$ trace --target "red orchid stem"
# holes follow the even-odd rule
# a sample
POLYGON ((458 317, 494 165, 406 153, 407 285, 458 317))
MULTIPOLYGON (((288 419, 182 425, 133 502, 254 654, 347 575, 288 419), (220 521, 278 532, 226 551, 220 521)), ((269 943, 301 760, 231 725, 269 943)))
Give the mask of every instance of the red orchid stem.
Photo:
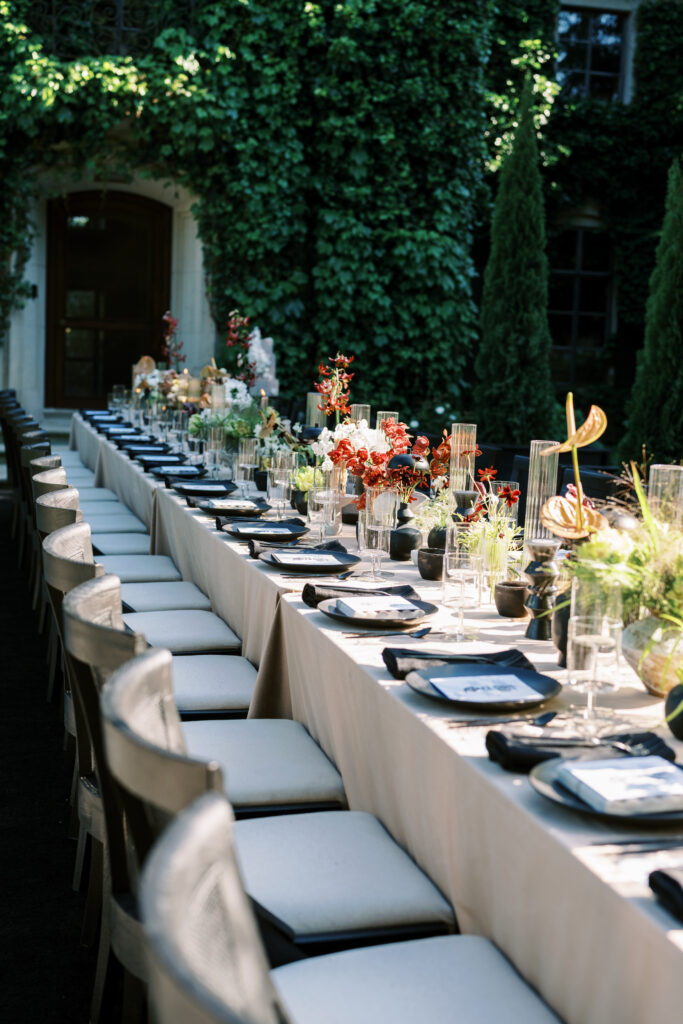
MULTIPOLYGON (((576 524, 579 531, 583 530, 583 492, 579 473, 578 450, 576 446, 572 446, 571 452, 577 495, 577 505, 576 524)), ((566 402, 566 417, 568 432, 568 437, 572 437, 576 431, 575 417, 573 403, 573 392, 568 392, 566 402)))

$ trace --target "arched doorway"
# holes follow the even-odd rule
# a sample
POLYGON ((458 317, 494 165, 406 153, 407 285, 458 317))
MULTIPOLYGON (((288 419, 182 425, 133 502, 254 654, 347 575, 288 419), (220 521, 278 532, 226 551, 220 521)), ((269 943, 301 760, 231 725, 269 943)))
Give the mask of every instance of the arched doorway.
POLYGON ((56 408, 102 407, 113 384, 129 382, 131 366, 143 354, 160 355, 163 314, 170 305, 171 230, 171 207, 135 194, 113 191, 74 192, 48 203, 45 404, 56 408))

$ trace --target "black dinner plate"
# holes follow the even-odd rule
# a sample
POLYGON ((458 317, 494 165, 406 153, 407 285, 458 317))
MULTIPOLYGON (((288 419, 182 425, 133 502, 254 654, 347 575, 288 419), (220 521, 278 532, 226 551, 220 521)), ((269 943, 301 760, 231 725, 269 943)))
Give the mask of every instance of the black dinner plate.
POLYGON ((223 497, 235 490, 237 486, 232 481, 228 481, 214 480, 216 481, 177 482, 172 484, 173 489, 180 495, 186 498, 198 498, 223 497))
POLYGON ((331 618, 349 625, 373 628, 374 629, 388 627, 393 629, 404 627, 408 630, 438 612, 438 606, 432 603, 413 599, 409 602, 415 606, 415 616, 395 618, 383 616, 351 616, 337 610, 337 598, 322 600, 317 606, 317 610, 322 612, 331 618))
POLYGON ((265 523, 259 520, 245 520, 244 523, 226 525, 223 531, 238 540, 245 541, 252 539, 265 542, 286 543, 297 540, 310 531, 301 520, 293 520, 270 523, 265 523))
POLYGON ((284 549, 270 550, 260 553, 259 559, 273 568, 290 573, 300 573, 304 575, 333 575, 344 571, 354 565, 358 564, 361 560, 358 556, 344 552, 338 552, 331 550, 315 552, 308 551, 304 554, 325 556, 326 559, 333 558, 334 562, 312 561, 302 564, 297 563, 290 560, 297 550, 284 549))
POLYGON ((404 681, 416 692, 435 700, 454 707, 466 708, 470 710, 503 711, 533 707, 541 704, 561 691, 561 685, 556 679, 527 669, 489 664, 459 663, 418 670, 408 673, 404 681), (537 692, 537 696, 521 696, 509 699, 499 696, 489 700, 470 700, 466 698, 451 699, 438 690, 430 681, 430 677, 442 677, 465 678, 476 681, 477 677, 488 676, 502 677, 503 683, 506 675, 519 678, 530 687, 537 692))
POLYGON ((632 824, 656 825, 671 822, 683 822, 683 810, 658 813, 623 815, 595 809, 562 785, 557 779, 557 774, 565 759, 560 757, 556 757, 536 765, 529 774, 528 778, 535 791, 553 802, 567 809, 579 812, 594 817, 608 819, 612 822, 620 822, 627 825, 632 824))
POLYGON ((214 498, 196 503, 197 507, 206 513, 219 516, 242 517, 247 517, 261 516, 272 508, 263 498, 253 499, 227 498, 214 498))

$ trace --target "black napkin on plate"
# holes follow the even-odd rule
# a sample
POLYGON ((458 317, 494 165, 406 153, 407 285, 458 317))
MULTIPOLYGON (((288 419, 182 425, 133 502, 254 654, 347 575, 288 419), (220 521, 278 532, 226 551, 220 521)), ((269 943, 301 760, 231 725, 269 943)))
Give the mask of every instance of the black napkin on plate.
MULTIPOLYGON (((588 748, 580 746, 572 747, 563 742, 554 748, 551 744, 551 737, 544 739, 538 738, 538 745, 534 744, 534 737, 521 741, 497 730, 490 730, 486 737, 486 746, 490 760, 500 764, 504 770, 519 773, 527 773, 537 764, 555 757, 587 752, 588 748)), ((660 736, 648 731, 623 733, 606 736, 600 738, 602 744, 607 744, 611 741, 618 741, 627 745, 632 756, 658 755, 670 761, 675 761, 675 753, 660 736)), ((614 751, 614 756, 629 756, 626 752, 614 751)), ((608 747, 597 748, 601 751, 610 751, 608 747)))
MULTIPOLYGON (((231 526, 235 524, 245 525, 249 521, 249 517, 241 516, 229 516, 216 516, 216 530, 223 531, 226 526, 231 526)), ((274 527, 283 525, 299 527, 305 526, 303 519, 295 518, 284 520, 274 521, 269 524, 274 527)), ((286 543, 283 536, 283 540, 277 543, 273 543, 272 546, 281 546, 284 541, 286 543)), ((263 525, 269 525, 268 520, 263 525)))
POLYGON ((522 668, 534 671, 534 666, 521 652, 511 649, 479 654, 448 654, 440 652, 394 648, 385 648, 382 653, 384 663, 394 678, 403 680, 409 672, 422 670, 452 664, 466 663, 478 664, 482 663, 495 665, 500 664, 516 668, 522 668))
MULTIPOLYGON (((316 545, 311 546, 302 544, 293 544, 287 546, 292 550, 303 551, 335 551, 343 553, 347 553, 347 549, 340 541, 332 540, 316 545)), ((250 539, 248 542, 248 548, 251 557, 257 559, 261 553, 273 550, 279 550, 282 546, 282 542, 267 542, 250 539)))
POLYGON ((683 869, 674 867, 663 870, 656 870, 649 874, 649 883, 650 887, 664 907, 678 920, 683 921, 683 869))
POLYGON ((404 597, 409 600, 419 600, 419 594, 409 585, 402 585, 386 586, 376 590, 370 590, 366 588, 336 586, 332 583, 313 584, 309 583, 304 586, 302 593, 302 600, 311 607, 317 607, 320 602, 327 599, 333 599, 353 595, 388 595, 404 597))

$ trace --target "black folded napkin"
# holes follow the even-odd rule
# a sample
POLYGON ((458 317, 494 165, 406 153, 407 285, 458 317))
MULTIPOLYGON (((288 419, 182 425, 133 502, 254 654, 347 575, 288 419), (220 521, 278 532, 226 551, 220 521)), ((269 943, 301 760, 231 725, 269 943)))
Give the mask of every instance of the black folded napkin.
POLYGON ((649 875, 649 883, 650 887, 664 907, 678 920, 683 921, 683 868, 669 868, 665 870, 656 870, 649 875))
POLYGON ((371 591, 366 588, 336 586, 332 583, 313 584, 309 583, 304 586, 302 593, 302 600, 308 605, 315 608, 322 600, 333 599, 353 595, 373 595, 377 594, 384 595, 400 596, 410 600, 419 600, 419 596, 410 585, 401 585, 387 586, 380 589, 371 591))
MULTIPOLYGON (((490 759, 508 771, 526 774, 537 764, 558 756, 564 757, 573 752, 586 752, 587 748, 579 746, 573 747, 563 743, 554 748, 551 744, 551 738, 544 739, 542 744, 539 736, 539 745, 535 747, 533 736, 527 741, 520 742, 518 738, 511 737, 500 731, 490 730, 486 737, 486 746, 490 759)), ((601 737, 601 742, 619 741, 629 746, 631 756, 658 755, 670 761, 675 761, 674 751, 657 734, 646 732, 623 733, 601 737)))
MULTIPOLYGON (((332 540, 313 546, 298 544, 287 545, 291 550, 304 551, 335 551, 343 553, 347 553, 347 549, 340 541, 332 540)), ((271 550, 279 550, 282 546, 281 542, 268 542, 251 539, 248 542, 248 546, 250 557, 257 559, 261 553, 271 550)))
POLYGON ((522 653, 513 649, 507 649, 490 653, 474 654, 447 654, 440 652, 417 651, 409 649, 385 648, 382 653, 384 663, 394 678, 403 680, 409 672, 427 669, 450 664, 468 663, 503 664, 507 666, 534 671, 534 666, 522 653))
MULTIPOLYGON (((226 526, 230 526, 237 524, 244 526, 250 521, 248 516, 216 516, 216 530, 223 531, 226 526)), ((293 518, 274 521, 270 524, 274 527, 285 526, 303 527, 306 524, 300 518, 293 518)), ((272 546, 281 546, 282 541, 277 543, 272 546)), ((268 525, 268 520, 261 525, 268 525)))

